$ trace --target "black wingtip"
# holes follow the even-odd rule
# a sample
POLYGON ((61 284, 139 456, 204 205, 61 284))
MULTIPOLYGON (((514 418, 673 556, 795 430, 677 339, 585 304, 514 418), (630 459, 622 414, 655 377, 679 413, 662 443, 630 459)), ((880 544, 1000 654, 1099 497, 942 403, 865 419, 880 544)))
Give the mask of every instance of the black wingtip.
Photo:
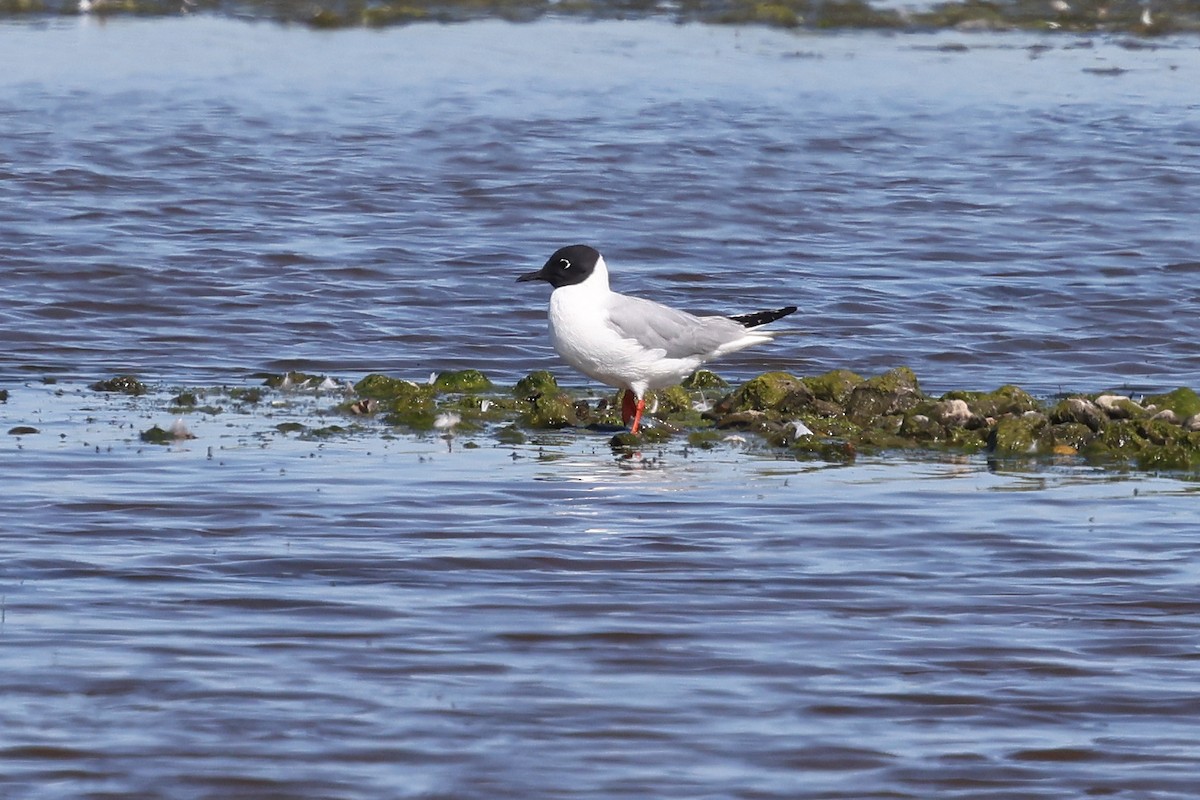
POLYGON ((795 306, 788 306, 774 310, 751 313, 742 315, 732 316, 729 318, 748 328, 752 328, 767 324, 794 313, 799 309, 795 306))

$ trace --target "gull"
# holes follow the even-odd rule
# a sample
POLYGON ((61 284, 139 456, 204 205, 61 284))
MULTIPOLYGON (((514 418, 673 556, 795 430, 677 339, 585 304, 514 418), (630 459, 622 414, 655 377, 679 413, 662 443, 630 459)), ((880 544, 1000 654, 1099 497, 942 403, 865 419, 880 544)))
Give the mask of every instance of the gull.
POLYGON ((797 311, 796 306, 731 316, 698 316, 645 299, 611 291, 608 269, 602 254, 589 245, 577 244, 559 248, 539 270, 521 275, 516 281, 545 281, 553 287, 549 305, 549 334, 556 352, 572 367, 599 382, 624 390, 621 416, 627 425, 632 418, 631 433, 638 434, 647 391, 677 384, 708 361, 773 339, 774 333, 761 327, 797 311))

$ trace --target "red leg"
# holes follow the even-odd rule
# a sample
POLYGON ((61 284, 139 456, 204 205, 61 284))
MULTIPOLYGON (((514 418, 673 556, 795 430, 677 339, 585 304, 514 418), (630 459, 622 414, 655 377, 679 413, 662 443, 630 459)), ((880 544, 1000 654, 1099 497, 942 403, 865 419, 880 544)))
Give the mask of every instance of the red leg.
POLYGON ((622 420, 624 424, 629 424, 636 414, 636 399, 632 390, 624 390, 622 400, 622 420))
POLYGON ((639 425, 645 406, 645 399, 637 399, 636 412, 633 419, 633 423, 630 432, 636 435, 639 431, 639 425))

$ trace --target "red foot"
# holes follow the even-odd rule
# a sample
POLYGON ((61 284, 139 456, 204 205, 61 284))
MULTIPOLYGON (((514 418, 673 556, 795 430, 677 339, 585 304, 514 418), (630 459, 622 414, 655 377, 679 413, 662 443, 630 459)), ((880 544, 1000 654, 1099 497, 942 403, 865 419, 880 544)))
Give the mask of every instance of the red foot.
POLYGON ((638 399, 636 407, 636 412, 634 416, 631 429, 631 433, 636 434, 639 432, 640 421, 645 407, 645 403, 644 399, 638 399))
POLYGON ((641 417, 644 411, 645 403, 644 399, 636 398, 634 394, 631 390, 625 390, 623 394, 622 403, 622 419, 624 423, 629 424, 632 419, 631 433, 638 434, 641 417))
POLYGON ((622 420, 624 424, 629 424, 635 415, 636 411, 636 399, 633 392, 629 390, 624 390, 622 398, 622 420))

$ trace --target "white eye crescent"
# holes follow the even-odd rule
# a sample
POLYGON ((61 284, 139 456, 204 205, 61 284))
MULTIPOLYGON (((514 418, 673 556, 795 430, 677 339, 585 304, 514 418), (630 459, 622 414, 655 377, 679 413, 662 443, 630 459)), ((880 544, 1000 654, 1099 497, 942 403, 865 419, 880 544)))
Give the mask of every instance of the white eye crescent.
POLYGON ((567 259, 561 258, 559 260, 563 270, 569 269, 571 266, 571 262, 567 259))

